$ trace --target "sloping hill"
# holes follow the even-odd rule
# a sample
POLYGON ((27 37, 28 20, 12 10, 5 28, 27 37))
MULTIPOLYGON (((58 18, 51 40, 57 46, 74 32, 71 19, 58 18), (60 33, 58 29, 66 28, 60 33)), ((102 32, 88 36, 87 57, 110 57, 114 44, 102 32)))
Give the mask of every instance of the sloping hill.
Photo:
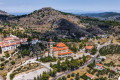
POLYGON ((111 34, 115 33, 116 34, 120 33, 120 24, 119 22, 111 21, 107 21, 101 20, 94 18, 79 16, 74 15, 67 13, 62 12, 51 8, 50 7, 46 7, 39 10, 37 10, 31 13, 31 14, 19 16, 9 17, 6 21, 10 23, 8 24, 15 24, 20 27, 22 27, 27 30, 32 30, 32 32, 35 32, 39 33, 40 37, 44 37, 47 38, 51 37, 64 38, 80 38, 82 36, 90 36, 100 34, 111 34))
POLYGON ((95 13, 85 14, 81 14, 82 16, 86 16, 98 18, 104 20, 119 21, 120 21, 120 13, 112 12, 106 12, 102 13, 95 13))
POLYGON ((9 15, 7 12, 0 10, 0 15, 9 15))
POLYGON ((91 35, 90 33, 85 30, 84 29, 84 25, 80 25, 79 22, 80 22, 79 18, 76 17, 76 16, 69 14, 58 11, 48 7, 47 8, 43 8, 39 10, 37 10, 30 14, 22 16, 16 17, 12 18, 14 19, 8 20, 12 23, 15 23, 22 27, 27 29, 31 29, 38 32, 45 33, 46 33, 46 32, 50 34, 50 32, 52 36, 55 35, 60 36, 69 37, 73 36, 74 37, 78 36, 79 33, 79 37, 83 35, 91 35))

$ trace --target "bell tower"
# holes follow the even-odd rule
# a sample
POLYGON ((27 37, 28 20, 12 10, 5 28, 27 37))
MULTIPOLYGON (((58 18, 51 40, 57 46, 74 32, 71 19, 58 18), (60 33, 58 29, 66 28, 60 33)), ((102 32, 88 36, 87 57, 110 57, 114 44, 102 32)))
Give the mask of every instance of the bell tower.
POLYGON ((49 41, 49 56, 53 56, 53 42, 51 38, 49 41))

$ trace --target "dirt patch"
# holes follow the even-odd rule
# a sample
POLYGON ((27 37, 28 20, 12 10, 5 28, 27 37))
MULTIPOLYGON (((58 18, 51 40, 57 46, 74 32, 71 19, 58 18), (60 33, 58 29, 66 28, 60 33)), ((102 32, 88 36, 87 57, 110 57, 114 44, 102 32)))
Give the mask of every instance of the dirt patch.
POLYGON ((112 40, 113 44, 120 45, 120 39, 119 41, 118 37, 113 38, 113 42, 112 40))
POLYGON ((113 61, 115 65, 120 65, 120 54, 112 54, 114 55, 111 54, 109 55, 108 56, 107 54, 106 59, 104 63, 111 63, 109 62, 113 61))

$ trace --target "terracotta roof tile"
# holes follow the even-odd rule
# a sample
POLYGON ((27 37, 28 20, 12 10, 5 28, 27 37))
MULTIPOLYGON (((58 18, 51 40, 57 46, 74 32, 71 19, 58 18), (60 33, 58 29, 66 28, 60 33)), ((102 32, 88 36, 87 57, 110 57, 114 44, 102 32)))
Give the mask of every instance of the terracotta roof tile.
POLYGON ((3 44, 4 45, 1 45, 2 48, 7 46, 3 44))
POLYGON ((119 69, 119 67, 116 67, 116 69, 119 69))
POLYGON ((52 42, 52 39, 48 40, 51 42, 52 42))
POLYGON ((86 46, 86 49, 90 49, 90 50, 94 47, 92 46, 86 46))
POLYGON ((22 42, 17 42, 17 44, 20 44, 22 42))
POLYGON ((102 67, 102 64, 96 63, 96 65, 102 67))
POLYGON ((15 38, 12 37, 6 37, 8 38, 4 38, 4 40, 11 40, 15 38))
POLYGON ((15 43, 10 43, 10 46, 15 45, 15 43))
POLYGON ((11 54, 15 51, 10 51, 9 54, 11 54))
POLYGON ((62 48, 53 47, 54 51, 58 51, 58 50, 62 51, 63 50, 67 50, 68 49, 67 45, 66 47, 62 48))
POLYGON ((86 75, 87 77, 92 78, 94 76, 91 74, 87 73, 86 75))
POLYGON ((57 47, 63 47, 67 46, 63 43, 61 42, 57 44, 57 47))

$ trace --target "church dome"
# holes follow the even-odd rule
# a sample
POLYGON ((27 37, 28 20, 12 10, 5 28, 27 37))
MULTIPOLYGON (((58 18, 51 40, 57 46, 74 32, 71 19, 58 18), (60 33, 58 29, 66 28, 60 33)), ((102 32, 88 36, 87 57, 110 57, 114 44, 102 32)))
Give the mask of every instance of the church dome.
POLYGON ((63 43, 61 42, 57 44, 57 47, 63 47, 67 46, 63 43))

